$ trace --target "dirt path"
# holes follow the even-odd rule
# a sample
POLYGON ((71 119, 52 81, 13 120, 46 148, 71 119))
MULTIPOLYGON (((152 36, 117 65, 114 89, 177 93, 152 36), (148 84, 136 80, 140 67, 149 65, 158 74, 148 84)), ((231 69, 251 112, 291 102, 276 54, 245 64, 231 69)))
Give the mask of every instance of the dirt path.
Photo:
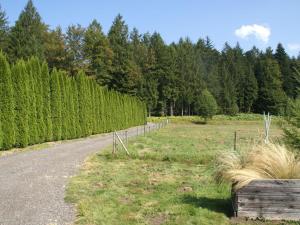
MULTIPOLYGON (((95 136, 88 138, 65 142, 42 150, 25 152, 6 156, 0 158, 0 225, 61 225, 72 224, 75 218, 75 210, 73 205, 65 203, 64 199, 65 193, 65 187, 70 176, 74 175, 84 160, 88 155, 96 152, 112 143, 112 134, 105 134, 107 135, 95 136)), ((137 127, 128 130, 128 137, 136 136, 137 132, 137 127)), ((145 129, 139 127, 140 133, 145 129)))

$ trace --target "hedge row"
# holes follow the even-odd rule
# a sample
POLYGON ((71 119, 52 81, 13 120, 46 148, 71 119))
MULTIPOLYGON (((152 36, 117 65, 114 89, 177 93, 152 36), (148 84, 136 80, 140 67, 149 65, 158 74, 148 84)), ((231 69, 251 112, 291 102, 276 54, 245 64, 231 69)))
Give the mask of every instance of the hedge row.
POLYGON ((98 85, 95 80, 88 78, 82 71, 74 77, 68 76, 65 72, 54 70, 49 74, 48 67, 45 62, 41 62, 36 58, 32 58, 28 61, 20 60, 14 65, 10 67, 4 55, 0 52, 0 149, 9 149, 13 147, 25 147, 33 144, 56 140, 72 139, 100 133, 107 132, 141 124, 145 122, 145 107, 144 103, 134 97, 120 94, 116 92, 110 91, 98 85))

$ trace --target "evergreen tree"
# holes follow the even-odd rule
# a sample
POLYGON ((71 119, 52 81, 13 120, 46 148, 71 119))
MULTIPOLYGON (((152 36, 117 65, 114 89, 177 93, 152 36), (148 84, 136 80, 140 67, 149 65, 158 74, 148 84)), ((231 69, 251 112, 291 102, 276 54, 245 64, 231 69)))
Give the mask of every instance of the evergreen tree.
POLYGON ((255 106, 257 112, 261 113, 265 112, 269 112, 273 114, 278 114, 283 113, 284 109, 284 105, 286 102, 286 97, 284 92, 282 88, 282 82, 280 69, 278 63, 273 59, 270 56, 266 55, 265 58, 260 61, 259 69, 257 70, 258 74, 257 73, 258 79, 259 88, 258 97, 255 106))
POLYGON ((0 8, 0 48, 1 50, 5 50, 7 49, 9 28, 7 19, 6 14, 4 10, 3 11, 1 5, 0 8))
POLYGON ((36 114, 37 134, 37 138, 35 143, 40 143, 44 141, 45 140, 46 132, 46 127, 44 119, 43 111, 44 107, 43 102, 43 91, 41 67, 39 60, 35 57, 32 57, 29 61, 31 73, 33 79, 32 81, 32 85, 34 85, 34 89, 32 89, 32 94, 35 95, 36 107, 36 114))
POLYGON ((274 56, 278 63, 280 70, 282 78, 283 84, 282 82, 282 87, 286 94, 290 97, 294 97, 294 82, 292 72, 290 65, 290 61, 289 57, 285 51, 285 50, 281 43, 280 42, 277 46, 276 52, 274 56))
POLYGON ((113 54, 112 50, 110 48, 109 43, 107 39, 102 31, 101 25, 94 19, 88 27, 84 35, 84 40, 83 49, 85 58, 88 62, 87 74, 95 76, 97 80, 101 85, 106 86, 110 83, 111 79, 111 66, 112 62, 113 54))
POLYGON ((68 69, 67 60, 67 55, 65 41, 65 36, 62 32, 62 28, 58 27, 54 30, 52 30, 46 33, 44 38, 45 40, 44 44, 45 48, 44 55, 45 53, 45 58, 51 70, 54 68, 59 69, 68 69))
POLYGON ((15 111, 16 136, 16 147, 26 147, 29 143, 29 111, 30 107, 29 100, 29 78, 26 70, 26 66, 24 60, 20 60, 13 66, 12 70, 12 74, 14 89, 15 111))
POLYGON ((207 89, 203 90, 200 96, 199 95, 195 103, 195 109, 197 114, 201 116, 207 121, 207 119, 211 119, 217 112, 217 108, 218 108, 216 101, 212 94, 211 94, 207 89))
POLYGON ((26 59, 32 56, 36 56, 41 59, 44 58, 44 48, 43 43, 44 39, 43 38, 44 34, 47 30, 47 26, 43 23, 39 14, 33 4, 32 0, 29 0, 23 11, 21 13, 18 19, 15 24, 11 29, 9 37, 9 41, 8 52, 10 57, 10 61, 14 62, 18 59, 22 58, 26 59))
POLYGON ((63 140, 67 139, 69 135, 68 130, 68 124, 69 116, 68 107, 69 105, 67 93, 67 78, 66 74, 62 71, 60 71, 60 75, 59 77, 60 81, 61 101, 61 125, 62 123, 61 132, 61 139, 63 140))
POLYGON ((51 74, 50 80, 51 100, 51 114, 52 118, 53 140, 58 141, 56 140, 61 140, 62 134, 62 111, 61 92, 60 78, 61 74, 55 69, 54 69, 51 74))
POLYGON ((252 109, 252 107, 257 98, 258 90, 258 86, 256 78, 251 67, 249 65, 248 68, 249 73, 243 74, 240 78, 240 80, 238 86, 238 97, 239 107, 242 112, 245 112, 250 113, 252 109))
POLYGON ((2 145, 3 149, 8 149, 14 146, 15 142, 15 113, 14 106, 15 108, 14 97, 14 93, 10 67, 5 57, 1 51, 0 56, 0 112, 3 137, 2 141, 3 141, 2 145))
POLYGON ((75 127, 74 125, 75 130, 74 137, 78 138, 79 137, 80 137, 82 132, 81 130, 81 126, 79 116, 79 109, 78 92, 77 83, 75 79, 76 78, 72 78, 71 83, 73 91, 73 96, 72 94, 74 105, 74 119, 75 127))
POLYGON ((234 82, 228 72, 228 70, 224 64, 224 62, 221 66, 220 70, 221 88, 219 99, 220 105, 224 114, 234 115, 238 113, 239 110, 236 101, 236 95, 234 82))
POLYGON ((298 98, 295 100, 290 100, 289 105, 289 110, 288 115, 285 116, 285 122, 282 127, 283 127, 284 135, 284 140, 286 144, 295 149, 298 150, 300 149, 300 99, 298 98))
POLYGON ((78 112, 79 118, 79 123, 81 128, 81 132, 80 136, 87 136, 89 132, 89 124, 88 115, 89 117, 88 110, 88 100, 87 95, 88 89, 87 80, 85 79, 85 75, 83 71, 81 71, 77 74, 76 78, 78 94, 78 104, 79 108, 78 112))
POLYGON ((83 47, 84 34, 85 30, 79 25, 72 25, 68 27, 66 34, 66 44, 67 60, 67 64, 71 75, 75 76, 78 72, 80 70, 86 70, 86 65, 84 56, 83 47))
POLYGON ((130 50, 129 40, 128 27, 120 14, 115 19, 109 31, 108 37, 112 51, 113 49, 112 72, 112 79, 109 87, 117 90, 121 92, 128 93, 135 95, 138 91, 139 82, 141 81, 141 78, 139 70, 137 66, 133 60, 132 52, 130 50))
POLYGON ((26 69, 28 77, 28 81, 29 91, 28 99, 30 104, 29 113, 29 144, 31 145, 37 143, 38 143, 38 134, 37 115, 37 109, 36 90, 36 84, 34 72, 34 68, 32 63, 33 62, 28 60, 27 62, 26 60, 26 69))
POLYGON ((44 62, 41 67, 41 72, 42 90, 43 112, 43 116, 45 128, 44 140, 47 141, 51 141, 53 136, 52 131, 51 109, 50 82, 50 77, 47 64, 44 62))

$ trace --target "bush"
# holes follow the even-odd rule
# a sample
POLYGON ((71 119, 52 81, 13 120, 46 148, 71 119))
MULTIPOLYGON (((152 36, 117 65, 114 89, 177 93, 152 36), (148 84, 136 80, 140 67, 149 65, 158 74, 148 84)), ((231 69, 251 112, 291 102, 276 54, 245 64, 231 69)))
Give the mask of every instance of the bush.
POLYGON ((228 152, 224 152, 217 157, 216 168, 216 176, 217 180, 227 181, 233 183, 235 190, 239 189, 254 180, 261 179, 300 179, 300 162, 297 158, 295 153, 289 150, 284 146, 276 144, 260 144, 262 145, 257 145, 251 150, 247 152, 240 152, 234 151, 228 152))
POLYGON ((284 132, 284 140, 286 144, 295 149, 300 150, 300 100, 299 98, 297 99, 289 102, 285 118, 285 120, 281 125, 284 132))
POLYGON ((216 114, 218 106, 216 101, 212 94, 206 89, 204 90, 203 90, 201 94, 198 98, 195 103, 195 109, 198 115, 202 116, 205 120, 210 119, 216 114))

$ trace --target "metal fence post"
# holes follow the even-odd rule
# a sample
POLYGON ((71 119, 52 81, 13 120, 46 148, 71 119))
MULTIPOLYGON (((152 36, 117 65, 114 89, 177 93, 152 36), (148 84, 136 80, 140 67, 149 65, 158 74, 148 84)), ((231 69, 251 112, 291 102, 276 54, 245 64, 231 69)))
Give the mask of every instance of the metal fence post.
POLYGON ((126 144, 127 146, 128 144, 128 131, 126 130, 125 132, 126 144))

